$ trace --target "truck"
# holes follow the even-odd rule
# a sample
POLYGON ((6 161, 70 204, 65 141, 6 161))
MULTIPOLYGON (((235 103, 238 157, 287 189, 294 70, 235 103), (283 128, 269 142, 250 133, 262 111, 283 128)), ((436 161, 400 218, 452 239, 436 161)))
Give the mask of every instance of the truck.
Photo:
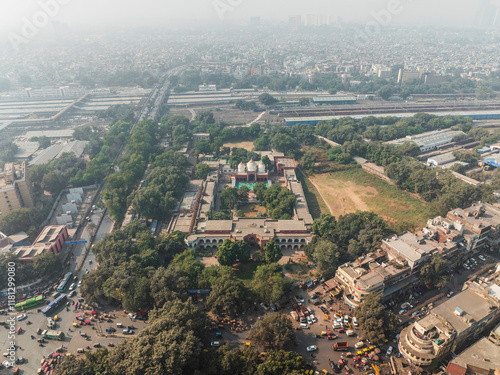
POLYGON ((297 313, 295 311, 291 311, 290 314, 295 321, 299 321, 299 317, 297 313))
POLYGON ((42 337, 49 339, 62 341, 65 337, 64 333, 60 331, 50 330, 45 330, 41 332, 42 337))
POLYGON ((348 349, 348 343, 346 342, 336 342, 333 346, 333 350, 336 351, 347 351, 348 349))

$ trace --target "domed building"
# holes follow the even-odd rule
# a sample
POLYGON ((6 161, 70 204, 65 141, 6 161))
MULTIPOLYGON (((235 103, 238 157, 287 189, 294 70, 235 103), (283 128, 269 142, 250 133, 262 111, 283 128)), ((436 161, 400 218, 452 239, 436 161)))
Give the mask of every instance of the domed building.
POLYGON ((238 165, 237 172, 234 176, 234 182, 268 182, 269 178, 269 172, 264 164, 261 160, 258 164, 255 161, 251 160, 246 164, 241 163, 238 165))

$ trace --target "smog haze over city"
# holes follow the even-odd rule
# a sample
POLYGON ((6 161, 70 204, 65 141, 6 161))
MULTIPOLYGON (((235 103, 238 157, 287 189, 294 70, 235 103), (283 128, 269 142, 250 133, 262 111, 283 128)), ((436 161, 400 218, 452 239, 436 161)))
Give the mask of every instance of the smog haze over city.
POLYGON ((103 375, 461 375, 500 373, 500 0, 0 0, 0 326, 0 374, 103 375))

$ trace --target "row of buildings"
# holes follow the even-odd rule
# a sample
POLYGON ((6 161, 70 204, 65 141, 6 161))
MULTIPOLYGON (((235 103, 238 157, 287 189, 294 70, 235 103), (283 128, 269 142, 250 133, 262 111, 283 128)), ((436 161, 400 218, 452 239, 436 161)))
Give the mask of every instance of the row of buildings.
POLYGON ((358 306, 368 294, 375 292, 382 294, 384 300, 388 300, 397 295, 401 295, 420 280, 418 276, 421 267, 429 261, 434 254, 438 253, 446 259, 450 270, 460 265, 466 258, 489 246, 497 247, 500 239, 500 209, 492 205, 484 203, 478 203, 464 209, 455 209, 447 213, 446 217, 437 217, 428 221, 427 226, 415 234, 407 232, 384 239, 379 250, 359 258, 354 261, 341 265, 336 272, 336 280, 343 286, 346 296, 345 301, 354 308, 358 306))
MULTIPOLYGON (((419 281, 419 272, 434 254, 440 254, 447 260, 447 269, 452 270, 471 256, 482 250, 498 247, 500 239, 500 209, 490 204, 478 203, 464 209, 455 209, 448 212, 446 217, 431 218, 422 230, 415 234, 407 232, 384 239, 380 249, 339 267, 334 278, 344 290, 345 302, 355 308, 371 293, 380 293, 383 302, 406 295, 419 281)), ((463 291, 431 310, 429 314, 401 331, 398 344, 401 354, 414 365, 423 366, 430 366, 451 352, 457 352, 479 338, 487 329, 491 329, 500 319, 500 266, 497 265, 489 278, 476 278, 465 283, 463 291)), ((494 369, 500 362, 497 357, 495 364, 485 362, 483 368, 494 369)), ((450 367, 456 370, 458 366, 470 370, 467 366, 463 367, 463 362, 458 361, 450 367)), ((495 344, 481 342, 482 346, 487 347, 495 344)), ((465 375, 465 371, 451 373, 465 375)), ((492 373, 488 370, 479 373, 492 373)))

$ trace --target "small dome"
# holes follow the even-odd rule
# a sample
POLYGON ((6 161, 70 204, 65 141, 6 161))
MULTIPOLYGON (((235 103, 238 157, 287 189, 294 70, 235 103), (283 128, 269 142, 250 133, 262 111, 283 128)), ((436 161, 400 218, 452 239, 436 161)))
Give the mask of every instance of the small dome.
POLYGON ((245 166, 242 161, 238 166, 238 172, 240 173, 245 172, 245 166))
POLYGON ((253 172, 257 171, 257 167, 256 163, 252 160, 250 160, 247 164, 247 169, 249 172, 253 172))
POLYGON ((259 173, 264 173, 266 172, 266 168, 265 164, 261 161, 258 166, 258 169, 259 173))

